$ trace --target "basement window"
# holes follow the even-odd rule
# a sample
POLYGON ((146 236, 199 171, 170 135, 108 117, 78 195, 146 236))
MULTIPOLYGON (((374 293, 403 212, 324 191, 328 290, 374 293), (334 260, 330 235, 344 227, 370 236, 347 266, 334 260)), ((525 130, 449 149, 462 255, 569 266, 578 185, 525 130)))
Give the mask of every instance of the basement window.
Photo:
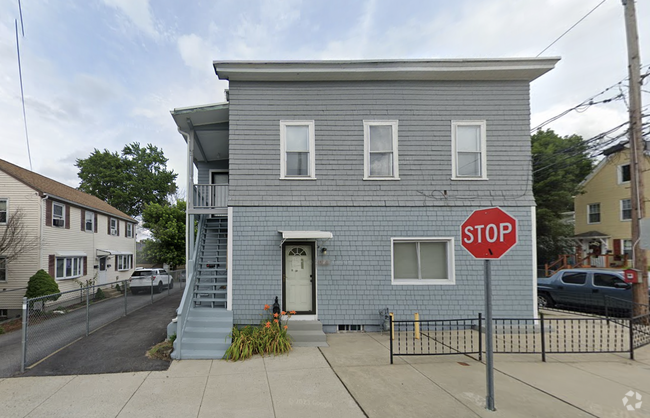
POLYGON ((363 332, 364 330, 364 326, 362 325, 356 325, 344 324, 342 325, 338 325, 338 331, 341 332, 363 332))

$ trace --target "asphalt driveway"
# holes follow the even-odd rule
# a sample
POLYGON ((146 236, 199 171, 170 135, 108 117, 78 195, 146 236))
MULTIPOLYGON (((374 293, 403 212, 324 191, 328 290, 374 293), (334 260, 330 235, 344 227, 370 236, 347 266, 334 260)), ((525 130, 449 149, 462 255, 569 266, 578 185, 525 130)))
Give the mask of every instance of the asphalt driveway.
POLYGON ((140 371, 156 371, 167 370, 170 364, 165 361, 147 358, 145 353, 148 349, 166 338, 166 327, 174 316, 182 296, 182 289, 176 288, 171 291, 169 296, 159 299, 152 305, 148 305, 99 329, 87 337, 82 338, 69 346, 52 355, 24 372, 21 376, 46 376, 100 374, 140 371))

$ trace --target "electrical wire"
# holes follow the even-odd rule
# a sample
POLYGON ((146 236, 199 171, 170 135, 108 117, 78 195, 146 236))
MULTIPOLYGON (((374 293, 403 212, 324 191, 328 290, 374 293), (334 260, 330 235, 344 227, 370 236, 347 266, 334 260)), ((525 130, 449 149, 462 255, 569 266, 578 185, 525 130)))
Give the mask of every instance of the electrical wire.
POLYGON ((32 163, 28 132, 26 114, 24 94, 23 82, 21 62, 19 41, 18 32, 18 23, 16 19, 15 21, 16 46, 17 50, 17 58, 19 74, 20 88, 21 92, 22 108, 24 124, 25 134, 27 146, 28 155, 30 167, 30 171, 33 171, 33 167, 32 163))

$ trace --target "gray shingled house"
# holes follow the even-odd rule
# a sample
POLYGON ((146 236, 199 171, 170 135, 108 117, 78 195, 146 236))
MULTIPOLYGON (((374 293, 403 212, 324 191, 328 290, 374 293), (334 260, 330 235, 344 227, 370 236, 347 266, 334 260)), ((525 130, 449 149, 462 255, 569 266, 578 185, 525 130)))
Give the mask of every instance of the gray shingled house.
POLYGON ((379 330, 381 309, 387 308, 399 318, 411 317, 417 311, 425 319, 475 316, 483 309, 483 265, 460 247, 460 225, 476 208, 499 206, 518 219, 519 243, 501 260, 493 263, 495 315, 532 316, 536 308, 535 237, 535 209, 531 176, 529 83, 553 68, 558 58, 515 59, 252 62, 213 62, 217 77, 230 81, 226 103, 174 109, 172 115, 187 144, 188 217, 199 224, 197 236, 188 228, 188 285, 178 311, 175 358, 219 358, 228 344, 223 344, 232 324, 258 324, 263 307, 277 298, 282 310, 298 312, 290 321, 296 344, 323 344, 325 333, 341 330, 379 330))

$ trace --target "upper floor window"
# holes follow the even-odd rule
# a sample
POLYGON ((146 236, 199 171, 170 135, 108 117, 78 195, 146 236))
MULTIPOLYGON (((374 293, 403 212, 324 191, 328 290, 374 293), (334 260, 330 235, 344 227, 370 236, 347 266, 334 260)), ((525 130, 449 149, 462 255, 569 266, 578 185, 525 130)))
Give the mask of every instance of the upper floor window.
POLYGON ((129 238, 133 238, 133 229, 134 225, 131 223, 126 222, 126 237, 129 238))
POLYGON ((620 202, 621 215, 620 216, 623 221, 632 219, 632 213, 631 200, 629 199, 624 199, 620 201, 620 202))
POLYGON ((398 121, 364 121, 364 179, 399 179, 398 168, 398 121))
POLYGON ((315 130, 314 121, 280 121, 281 157, 281 179, 315 179, 315 130))
POLYGON ((84 222, 85 227, 85 231, 95 232, 94 231, 94 226, 95 218, 94 213, 89 211, 85 211, 85 224, 84 222))
POLYGON ((65 205, 53 202, 52 213, 52 225, 56 227, 65 227, 65 205))
POLYGON ((454 238, 392 238, 392 284, 454 284, 454 238))
POLYGON ((619 184, 627 182, 629 182, 631 177, 630 170, 630 164, 626 164, 622 165, 618 165, 618 182, 619 184))
POLYGON ((486 166, 486 121, 452 121, 452 179, 465 179, 482 180, 487 179, 486 166))
POLYGON ((4 224, 7 223, 8 217, 8 199, 0 199, 0 224, 4 224))
POLYGON ((111 235, 118 235, 118 220, 114 218, 110 218, 109 221, 110 236, 111 235))
POLYGON ((599 203, 595 203, 593 204, 589 204, 588 207, 588 223, 591 224, 596 223, 600 223, 600 205, 599 203))

